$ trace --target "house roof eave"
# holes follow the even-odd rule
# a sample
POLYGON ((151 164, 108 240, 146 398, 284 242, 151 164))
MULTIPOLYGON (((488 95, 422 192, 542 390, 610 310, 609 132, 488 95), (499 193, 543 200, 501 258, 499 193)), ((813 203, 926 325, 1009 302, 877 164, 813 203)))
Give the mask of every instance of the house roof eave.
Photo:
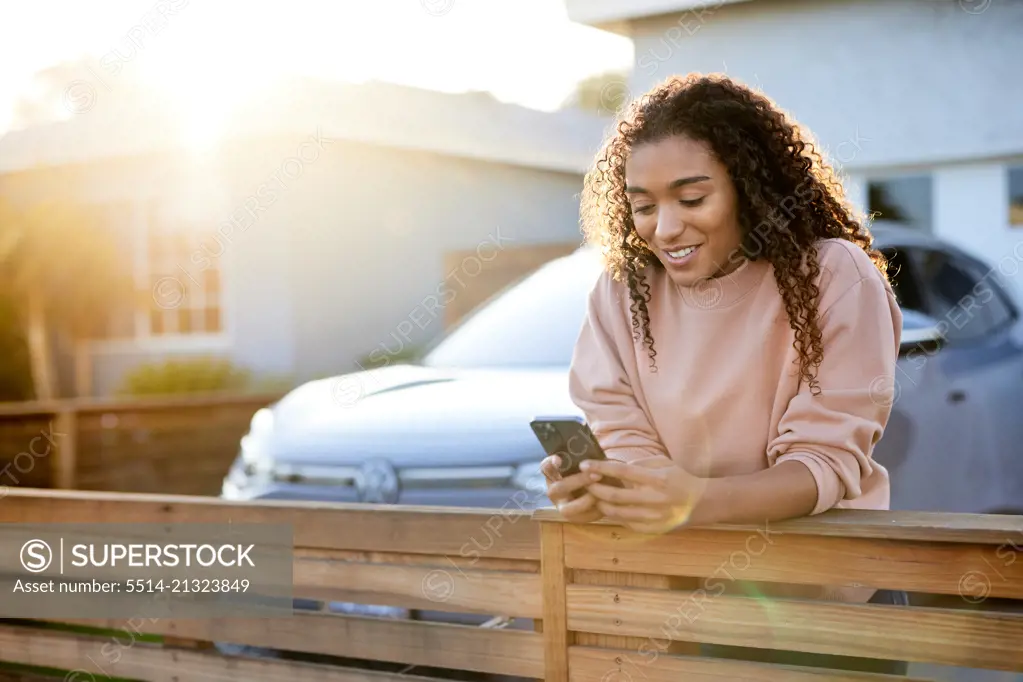
MULTIPOLYGON (((479 94, 458 95, 380 84, 365 86, 347 86, 320 92, 293 91, 292 95, 263 102, 234 117, 219 140, 223 143, 277 137, 322 135, 327 138, 575 174, 583 174, 590 165, 611 120, 571 108, 548 113, 494 100, 479 94)), ((98 110, 68 120, 43 124, 12 132, 0 137, 0 173, 159 153, 184 152, 187 148, 173 118, 159 111, 129 110, 104 114, 98 110)))

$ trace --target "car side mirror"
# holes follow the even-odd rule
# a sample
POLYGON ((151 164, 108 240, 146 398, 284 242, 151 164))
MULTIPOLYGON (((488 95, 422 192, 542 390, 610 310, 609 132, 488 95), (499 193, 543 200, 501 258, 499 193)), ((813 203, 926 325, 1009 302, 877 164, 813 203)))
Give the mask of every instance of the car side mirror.
POLYGON ((904 357, 915 351, 925 353, 929 355, 934 353, 944 345, 945 339, 941 328, 937 323, 925 326, 903 329, 900 342, 899 357, 904 357))

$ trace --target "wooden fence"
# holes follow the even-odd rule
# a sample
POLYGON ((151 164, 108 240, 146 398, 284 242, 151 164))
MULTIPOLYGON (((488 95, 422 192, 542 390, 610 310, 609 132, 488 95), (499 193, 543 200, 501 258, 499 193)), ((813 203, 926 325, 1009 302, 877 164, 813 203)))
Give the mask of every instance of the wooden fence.
POLYGON ((238 452, 238 445, 255 411, 279 398, 279 394, 212 394, 123 400, 83 399, 46 402, 0 403, 0 486, 11 486, 196 495, 219 495, 223 478, 238 452))
MULTIPOLYGON (((848 655, 1004 671, 1023 671, 1023 614, 979 607, 989 600, 1023 600, 1023 517, 946 514, 833 511, 818 517, 756 527, 728 526, 686 529, 661 536, 639 535, 613 524, 567 525, 551 510, 525 512, 270 502, 242 503, 195 497, 10 489, 0 504, 0 523, 115 522, 290 524, 294 531, 293 586, 297 597, 511 617, 526 625, 520 629, 298 611, 287 617, 157 620, 129 638, 125 622, 82 618, 70 623, 78 631, 63 631, 38 621, 0 624, 0 661, 80 672, 70 682, 92 682, 101 670, 119 677, 156 682, 223 680, 311 682, 443 679, 543 679, 549 682, 778 681, 908 679, 702 656, 695 643, 848 655), (716 589, 708 579, 762 587, 773 584, 865 586, 961 596, 955 608, 853 604, 793 598, 758 598, 716 589), (274 658, 223 655, 212 642, 243 644, 285 652, 274 658)), ((928 679, 911 671, 910 680, 928 679)))

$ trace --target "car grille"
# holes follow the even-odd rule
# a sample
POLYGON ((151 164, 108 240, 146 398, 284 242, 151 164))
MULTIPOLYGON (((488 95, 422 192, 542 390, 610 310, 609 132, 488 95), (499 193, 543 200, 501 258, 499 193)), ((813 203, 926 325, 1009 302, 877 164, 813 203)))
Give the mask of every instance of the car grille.
MULTIPOLYGON (((511 485, 516 469, 512 466, 460 466, 456 467, 436 467, 395 469, 394 472, 402 490, 422 489, 487 488, 511 485)), ((339 466, 291 465, 280 464, 275 467, 271 477, 277 482, 357 488, 366 475, 364 467, 339 466)))

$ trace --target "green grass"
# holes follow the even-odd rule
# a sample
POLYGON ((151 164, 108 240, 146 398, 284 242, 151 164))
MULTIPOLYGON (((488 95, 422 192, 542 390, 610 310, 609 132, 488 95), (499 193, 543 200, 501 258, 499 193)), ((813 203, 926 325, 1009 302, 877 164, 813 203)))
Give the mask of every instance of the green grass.
MULTIPOLYGON (((163 636, 138 634, 124 628, 114 629, 68 624, 18 619, 6 621, 18 625, 24 625, 39 630, 53 631, 95 637, 96 641, 96 656, 100 657, 100 647, 115 638, 123 642, 129 633, 136 643, 141 642, 153 644, 162 644, 163 636)), ((35 675, 63 680, 70 670, 5 662, 0 661, 0 672, 8 672, 35 675)), ((93 680, 107 682, 140 682, 134 678, 110 677, 90 670, 88 675, 83 675, 78 678, 73 678, 68 682, 89 682, 93 680)))

